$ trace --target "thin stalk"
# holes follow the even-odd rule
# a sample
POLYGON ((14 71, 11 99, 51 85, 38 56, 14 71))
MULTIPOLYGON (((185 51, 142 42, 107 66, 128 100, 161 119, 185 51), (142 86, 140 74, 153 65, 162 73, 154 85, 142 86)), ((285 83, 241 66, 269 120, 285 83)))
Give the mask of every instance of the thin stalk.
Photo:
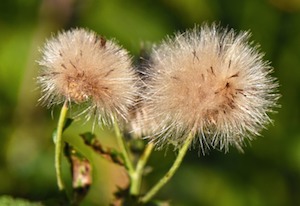
POLYGON ((55 167, 56 173, 57 183, 59 190, 64 190, 64 185, 61 174, 61 165, 62 147, 62 136, 64 125, 66 119, 68 108, 67 101, 65 101, 60 112, 60 114, 58 122, 56 134, 55 149, 55 167))
POLYGON ((134 172, 134 168, 131 160, 130 159, 127 147, 122 134, 121 134, 117 121, 114 121, 114 128, 118 145, 119 145, 121 152, 124 158, 124 162, 126 169, 128 169, 129 174, 130 178, 134 172))
POLYGON ((149 191, 149 192, 144 195, 140 200, 141 203, 145 203, 151 200, 156 193, 171 179, 179 167, 191 143, 193 138, 193 134, 191 132, 180 149, 178 154, 173 164, 169 170, 149 191))
POLYGON ((139 194, 142 180, 142 177, 144 169, 145 166, 154 147, 154 144, 151 142, 146 145, 146 146, 143 153, 140 158, 137 164, 135 171, 132 175, 131 180, 132 178, 130 190, 130 194, 134 195, 138 195, 139 194))

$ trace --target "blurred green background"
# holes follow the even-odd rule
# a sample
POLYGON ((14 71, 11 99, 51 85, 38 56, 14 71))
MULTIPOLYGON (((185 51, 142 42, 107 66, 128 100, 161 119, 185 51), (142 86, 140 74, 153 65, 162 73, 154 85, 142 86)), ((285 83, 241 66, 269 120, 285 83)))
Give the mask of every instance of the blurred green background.
MULTIPOLYGON (((275 71, 273 75, 279 78, 281 97, 280 101, 281 107, 272 117, 275 121, 273 125, 247 147, 242 155, 232 147, 228 155, 218 151, 211 151, 209 155, 199 157, 197 149, 190 151, 176 175, 163 189, 157 197, 164 199, 170 199, 171 205, 180 206, 200 205, 209 206, 265 206, 300 205, 300 0, 139 0, 9 0, 0 2, 0 195, 9 195, 35 201, 52 198, 58 195, 54 169, 54 147, 51 136, 57 120, 58 108, 49 110, 37 104, 40 93, 35 82, 38 69, 36 61, 40 58, 39 49, 47 38, 60 30, 75 27, 83 27, 91 29, 109 38, 115 38, 134 55, 138 55, 143 42, 157 43, 175 31, 181 31, 203 22, 221 22, 221 25, 231 27, 237 30, 252 30, 252 40, 261 45, 261 50, 266 53, 265 59, 271 61, 275 71)), ((65 137, 84 152, 94 165, 94 182, 88 195, 81 205, 108 205, 116 188, 126 184, 126 174, 122 169, 109 163, 91 152, 78 138, 78 134, 90 130, 92 126, 78 121, 66 133, 65 137)), ((156 168, 146 179, 143 186, 148 187, 156 181, 171 164, 174 157, 173 151, 155 151, 149 162, 156 168)), ((116 147, 112 132, 96 129, 96 133, 102 137, 101 141, 108 146, 116 147)), ((64 160, 64 177, 69 178, 68 163, 64 160)))

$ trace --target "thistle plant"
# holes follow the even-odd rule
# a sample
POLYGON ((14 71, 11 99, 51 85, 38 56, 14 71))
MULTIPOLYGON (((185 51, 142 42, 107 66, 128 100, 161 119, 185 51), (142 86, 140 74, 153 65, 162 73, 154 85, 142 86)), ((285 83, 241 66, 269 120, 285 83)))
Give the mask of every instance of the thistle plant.
POLYGON ((85 115, 88 121, 93 114, 100 124, 110 126, 127 121, 128 110, 134 103, 137 90, 136 85, 137 78, 131 64, 131 58, 126 50, 117 45, 114 41, 105 39, 104 37, 99 36, 93 32, 82 29, 75 29, 70 31, 59 33, 57 37, 54 37, 47 41, 42 51, 42 60, 38 62, 41 67, 41 71, 37 79, 43 94, 40 100, 48 106, 63 104, 57 129, 56 140, 56 170, 59 188, 62 190, 64 188, 60 173, 61 145, 61 136, 68 108, 75 104, 84 109, 77 114, 85 115))
POLYGON ((277 105, 277 101, 280 96, 277 91, 278 85, 277 80, 271 76, 273 70, 269 62, 263 61, 263 54, 258 50, 258 46, 249 41, 250 32, 237 32, 222 28, 214 24, 210 26, 205 24, 182 33, 177 33, 165 39, 161 44, 153 46, 148 63, 143 70, 142 79, 138 74, 127 51, 111 40, 107 40, 93 32, 82 29, 75 29, 61 33, 47 41, 42 51, 42 58, 39 62, 41 71, 37 79, 42 91, 41 102, 48 106, 63 104, 56 132, 56 160, 55 164, 59 188, 63 191, 64 187, 60 173, 62 142, 62 135, 66 122, 68 108, 76 105, 77 115, 84 115, 87 121, 94 117, 101 126, 114 127, 120 152, 113 152, 109 149, 104 150, 98 140, 88 141, 85 135, 85 142, 99 153, 109 157, 113 162, 124 166, 127 171, 130 181, 130 185, 117 195, 122 200, 123 204, 145 204, 151 201, 156 194, 169 180, 179 167, 188 149, 193 146, 198 148, 204 154, 211 148, 228 152, 230 145, 241 151, 246 142, 251 140, 261 132, 271 121, 269 115, 277 105), (150 189, 144 193, 140 189, 145 166, 154 148, 161 149, 172 144, 177 152, 177 157, 167 173, 150 189), (128 143, 131 139, 124 139, 124 134, 129 132, 134 138, 143 141, 145 145, 144 150, 135 158, 128 143))

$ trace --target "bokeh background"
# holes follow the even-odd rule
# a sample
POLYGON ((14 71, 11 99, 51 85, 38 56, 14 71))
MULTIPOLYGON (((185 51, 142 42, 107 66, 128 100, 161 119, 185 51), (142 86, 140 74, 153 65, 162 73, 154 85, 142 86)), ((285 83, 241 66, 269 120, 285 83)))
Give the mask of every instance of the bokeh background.
MULTIPOLYGON (((208 156, 199 155, 197 150, 190 150, 181 167, 172 180, 163 189, 157 197, 170 201, 171 205, 180 206, 206 205, 211 206, 265 206, 300 205, 300 0, 145 0, 2 0, 0 4, 0 195, 9 195, 35 201, 50 199, 58 195, 54 169, 54 147, 51 135, 57 120, 58 108, 49 110, 37 104, 39 93, 35 80, 38 70, 36 61, 40 58, 39 49, 46 39, 60 30, 75 27, 89 28, 109 38, 115 38, 137 58, 144 43, 159 43, 166 35, 170 35, 175 31, 183 31, 203 22, 220 22, 221 25, 231 27, 237 30, 249 30, 253 33, 251 39, 261 45, 260 49, 265 53, 265 59, 270 61, 275 70, 273 75, 279 78, 281 96, 278 114, 271 114, 275 122, 266 131, 246 148, 244 155, 232 148, 226 155, 219 151, 211 151, 208 156)), ((126 183, 126 174, 122 169, 109 163, 91 152, 78 138, 79 133, 91 130, 91 125, 82 123, 79 119, 65 134, 66 140, 73 143, 91 160, 94 167, 93 174, 94 182, 88 195, 81 205, 107 205, 112 198, 112 192, 126 183)), ((146 179, 143 186, 147 188, 163 174, 171 164, 174 157, 172 150, 155 152, 149 162, 155 169, 146 179)), ((96 128, 95 132, 100 136, 103 144, 116 148, 113 132, 96 128)), ((64 178, 69 179, 68 163, 64 160, 64 178)))

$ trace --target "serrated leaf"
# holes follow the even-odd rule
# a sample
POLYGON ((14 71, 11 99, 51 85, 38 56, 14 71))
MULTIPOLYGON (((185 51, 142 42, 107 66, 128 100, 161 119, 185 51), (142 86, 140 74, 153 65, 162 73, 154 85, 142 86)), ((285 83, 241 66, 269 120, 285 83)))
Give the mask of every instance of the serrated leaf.
POLYGON ((71 125, 74 120, 75 119, 69 118, 67 118, 64 125, 63 130, 64 131, 71 125))
POLYGON ((85 144, 89 145, 92 145, 94 140, 96 140, 96 135, 90 132, 86 132, 79 135, 83 138, 83 139, 85 143, 85 144))
POLYGON ((96 137, 95 135, 90 132, 85 132, 87 133, 80 134, 80 135, 84 141, 85 144, 90 147, 97 153, 99 154, 104 158, 110 161, 119 165, 124 166, 122 155, 121 153, 120 153, 116 150, 112 148, 104 147, 99 141, 96 137))

